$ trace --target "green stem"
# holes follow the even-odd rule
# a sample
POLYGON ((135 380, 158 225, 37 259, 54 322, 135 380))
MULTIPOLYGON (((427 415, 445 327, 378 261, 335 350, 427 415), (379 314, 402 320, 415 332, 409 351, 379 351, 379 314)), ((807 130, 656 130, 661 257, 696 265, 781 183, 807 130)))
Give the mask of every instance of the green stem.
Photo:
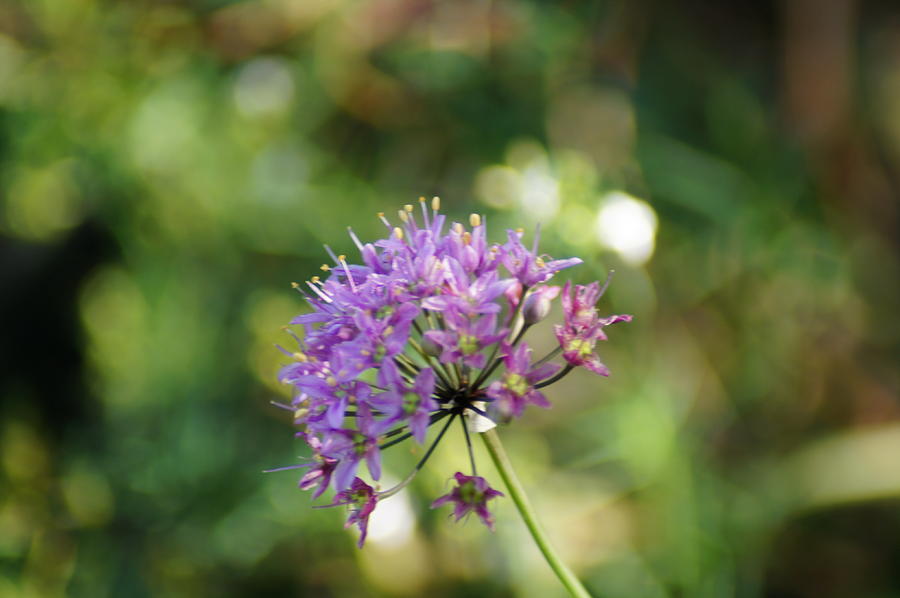
POLYGON ((572 571, 566 566, 552 547, 544 531, 537 520, 537 516, 527 497, 523 488, 514 471, 495 428, 481 434, 487 449, 508 490, 510 496, 538 547, 561 582, 574 598, 591 598, 590 595, 572 571))

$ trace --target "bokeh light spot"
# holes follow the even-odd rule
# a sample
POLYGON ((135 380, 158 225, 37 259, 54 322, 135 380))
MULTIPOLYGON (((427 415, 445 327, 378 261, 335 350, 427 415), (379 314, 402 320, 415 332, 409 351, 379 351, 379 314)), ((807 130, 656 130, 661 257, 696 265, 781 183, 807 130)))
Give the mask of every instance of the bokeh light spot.
POLYGON ((601 244, 615 251, 627 262, 634 265, 641 265, 651 257, 655 247, 655 240, 658 224, 656 213, 649 204, 621 191, 613 191, 604 196, 596 218, 595 231, 598 239, 601 244))

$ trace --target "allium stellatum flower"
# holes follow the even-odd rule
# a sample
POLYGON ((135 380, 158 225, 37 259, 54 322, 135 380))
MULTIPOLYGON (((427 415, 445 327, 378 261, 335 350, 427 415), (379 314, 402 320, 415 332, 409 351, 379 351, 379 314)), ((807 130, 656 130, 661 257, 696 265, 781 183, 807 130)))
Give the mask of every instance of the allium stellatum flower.
POLYGON ((362 256, 359 265, 325 247, 333 263, 321 266, 328 278, 313 277, 298 288, 313 309, 290 322, 303 327, 303 337, 288 329, 297 346, 292 349, 279 348, 292 360, 279 373, 279 379, 294 388, 292 404, 279 406, 292 411, 298 434, 313 452, 309 461, 279 469, 305 469, 298 486, 312 490, 315 499, 331 486, 336 494, 332 504, 349 506, 348 525, 359 526, 361 547, 365 539, 369 517, 378 503, 404 488, 423 467, 455 419, 459 420, 468 450, 471 474, 455 473, 455 488, 432 503, 433 508, 452 502, 457 520, 473 512, 492 530, 494 526, 487 502, 502 495, 477 473, 470 435, 521 416, 527 406, 551 407, 542 390, 579 365, 604 376, 609 372, 594 352, 597 340, 605 340, 604 326, 632 319, 625 314, 599 318, 595 306, 606 287, 596 282, 586 286, 566 284, 564 289, 546 284, 557 272, 582 263, 581 258, 553 259, 538 253, 538 230, 529 249, 523 243, 523 231, 508 230, 505 243, 489 243, 483 218, 473 213, 466 225, 457 221, 447 226, 436 197, 429 206, 423 197, 419 219, 411 204, 399 211, 399 225, 394 227, 382 213, 378 215, 386 229, 386 238, 363 244, 351 230, 350 237, 362 256), (378 490, 358 476, 363 462, 372 481, 381 479, 381 451, 405 441, 425 444, 431 426, 439 429, 409 476, 391 489, 378 490), (554 328, 559 347, 537 360, 524 337, 531 326, 548 316, 555 298, 562 298, 563 322, 554 328), (560 354, 565 365, 551 363, 560 354))

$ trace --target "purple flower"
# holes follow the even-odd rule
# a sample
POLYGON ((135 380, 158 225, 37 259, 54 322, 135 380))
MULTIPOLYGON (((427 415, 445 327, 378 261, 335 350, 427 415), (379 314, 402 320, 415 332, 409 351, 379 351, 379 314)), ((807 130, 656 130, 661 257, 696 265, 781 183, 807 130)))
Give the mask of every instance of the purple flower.
POLYGON ((344 528, 354 525, 359 526, 360 534, 357 547, 362 548, 366 538, 369 517, 374 510, 379 497, 372 487, 358 477, 353 479, 350 487, 338 493, 330 506, 347 505, 349 509, 349 514, 344 528))
POLYGON ((615 315, 604 318, 598 318, 594 305, 605 289, 600 287, 598 281, 586 286, 577 284, 573 295, 570 282, 567 282, 563 290, 562 299, 564 314, 564 325, 555 325, 554 330, 562 351, 563 358, 572 366, 583 366, 596 373, 605 376, 609 376, 609 371, 594 352, 596 340, 607 340, 603 327, 621 321, 632 321, 632 315, 615 315))
POLYGON ((526 405, 530 403, 547 409, 551 406, 544 394, 534 388, 534 384, 550 377, 561 368, 556 364, 547 363, 532 369, 530 363, 530 349, 524 342, 515 347, 504 343, 501 352, 506 370, 501 379, 491 383, 487 390, 487 395, 497 401, 499 411, 505 418, 521 416, 526 405))
MULTIPOLYGON (((524 335, 541 329, 532 325, 549 317, 560 287, 543 284, 561 270, 582 262, 579 258, 554 260, 538 251, 539 229, 529 250, 521 244, 522 232, 508 231, 505 244, 489 242, 484 218, 473 213, 467 226, 457 221, 447 228, 436 197, 429 205, 422 197, 418 205, 403 206, 396 226, 383 214, 377 214, 387 231, 385 238, 364 244, 351 230, 350 239, 361 254, 357 264, 325 247, 331 262, 320 267, 326 274, 292 286, 303 294, 310 309, 290 322, 303 328, 302 336, 286 329, 296 343, 295 350, 279 348, 291 361, 278 372, 279 381, 292 387, 291 405, 278 404, 292 413, 297 437, 304 439, 312 454, 307 462, 279 469, 304 469, 298 485, 316 498, 331 486, 337 492, 333 504, 350 505, 349 525, 359 525, 361 547, 375 501, 387 499, 415 478, 457 418, 474 425, 463 426, 467 437, 521 415, 527 405, 551 406, 542 390, 580 364, 604 375, 608 372, 593 352, 596 341, 605 339, 603 327, 631 316, 598 317, 594 306, 604 290, 597 282, 574 289, 567 283, 562 294, 563 322, 554 328, 567 368, 552 362, 558 349, 534 362, 524 335), (372 479, 380 479, 382 451, 411 438, 427 447, 411 473, 395 487, 378 493, 358 476, 363 461, 372 479)), ((434 502, 433 507, 453 501, 456 519, 474 511, 490 528, 494 527, 486 502, 501 495, 477 475, 471 440, 466 445, 473 475, 456 474, 457 487, 434 502)))
POLYGON ((407 383, 395 365, 388 363, 382 370, 389 388, 387 392, 381 394, 374 398, 372 402, 375 407, 387 414, 385 421, 392 424, 397 423, 407 422, 414 438, 421 444, 425 440, 430 414, 439 409, 439 405, 432 397, 435 385, 435 373, 430 367, 421 370, 411 385, 407 383))
POLYGON ((539 238, 539 231, 536 232, 532 250, 528 251, 521 243, 521 233, 509 229, 508 233, 508 241, 504 246, 505 254, 502 260, 507 270, 525 286, 530 288, 539 283, 548 281, 557 271, 583 263, 580 258, 573 258, 547 261, 545 257, 537 254, 537 246, 539 238))
POLYGON ((445 311, 452 308, 465 315, 473 315, 501 312, 501 307, 495 300, 515 283, 515 279, 507 279, 499 280, 496 270, 488 271, 471 282, 468 275, 457 260, 450 258, 445 260, 445 290, 443 295, 428 297, 422 301, 422 306, 427 309, 435 311, 445 311))
POLYGON ((335 488, 340 491, 346 488, 356 474, 360 461, 365 460, 372 478, 378 480, 381 474, 381 457, 378 445, 378 437, 383 430, 384 424, 375 420, 369 407, 365 404, 358 405, 357 419, 358 429, 332 429, 322 444, 321 454, 338 461, 334 471, 335 488))
POLYGON ((444 363, 460 362, 465 365, 475 368, 483 368, 487 357, 481 350, 505 338, 505 331, 495 332, 496 322, 496 314, 490 314, 474 319, 453 310, 448 310, 443 316, 448 330, 430 330, 424 335, 443 349, 439 360, 444 363))
POLYGON ((494 520, 487 507, 487 501, 504 495, 500 492, 491 488, 485 479, 479 476, 468 476, 458 472, 454 475, 457 485, 449 493, 438 498, 431 505, 432 510, 449 502, 453 502, 455 520, 457 521, 473 511, 489 529, 494 530, 494 520))
POLYGON ((311 488, 315 488, 311 498, 316 499, 323 493, 330 483, 331 477, 338 461, 321 455, 321 441, 313 435, 306 435, 306 440, 309 445, 314 451, 314 462, 307 465, 311 468, 304 474, 298 484, 300 489, 307 490, 311 488))

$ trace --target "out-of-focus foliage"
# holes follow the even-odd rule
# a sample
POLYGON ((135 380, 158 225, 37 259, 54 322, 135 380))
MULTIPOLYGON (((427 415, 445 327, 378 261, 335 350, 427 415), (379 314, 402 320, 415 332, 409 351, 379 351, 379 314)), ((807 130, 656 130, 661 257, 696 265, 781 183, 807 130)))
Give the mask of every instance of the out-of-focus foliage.
MULTIPOLYGON (((590 588, 603 597, 900 596, 900 407, 898 403, 898 193, 900 174, 900 16, 890 2, 792 0, 735 5, 698 2, 549 2, 502 0, 220 0, 170 1, 30 0, 0 7, 0 596, 555 596, 560 592, 508 501, 498 503, 497 534, 426 509, 464 458, 459 445, 443 445, 411 490, 378 507, 367 548, 358 552, 338 510, 313 510, 291 473, 261 475, 264 468, 294 463, 300 447, 286 415, 268 404, 286 391, 275 383, 283 325, 304 307, 287 283, 316 274, 324 243, 349 254, 348 224, 365 238, 381 231, 373 213, 438 193, 451 216, 483 211, 493 231, 541 223, 547 253, 585 257, 577 282, 617 272, 601 311, 634 313, 636 322, 613 330, 601 353, 614 375, 606 381, 578 372, 554 387, 552 411, 534 410, 503 435, 553 539, 590 588)), ((388 476, 402 477, 415 458, 404 445, 387 453, 388 476)))

